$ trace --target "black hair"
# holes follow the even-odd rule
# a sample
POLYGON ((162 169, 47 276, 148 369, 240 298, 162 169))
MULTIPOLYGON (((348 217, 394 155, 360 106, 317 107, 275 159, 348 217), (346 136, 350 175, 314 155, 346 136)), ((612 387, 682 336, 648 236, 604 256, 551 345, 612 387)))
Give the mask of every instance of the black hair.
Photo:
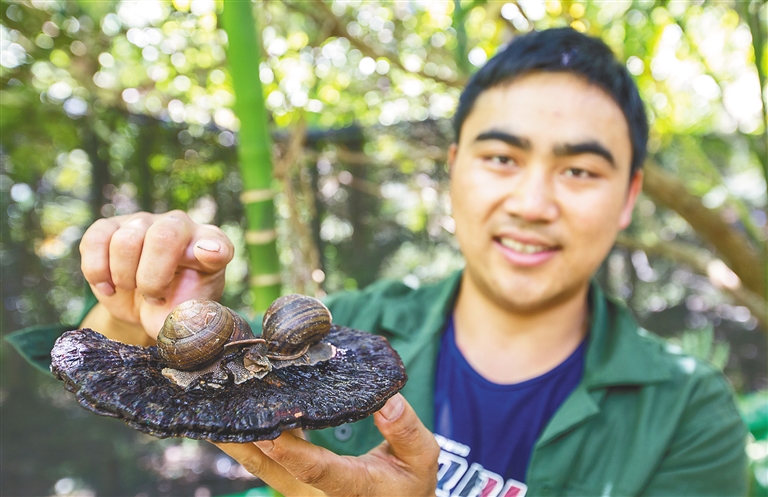
POLYGON ((471 112, 476 100, 482 92, 513 80, 518 77, 535 72, 564 72, 580 76, 607 92, 618 104, 627 120, 632 148, 631 175, 641 168, 645 157, 648 137, 648 123, 643 103, 633 80, 625 67, 602 40, 588 36, 570 28, 558 28, 525 34, 514 39, 501 51, 494 56, 476 73, 472 76, 460 97, 458 107, 453 120, 456 142, 458 144, 462 125, 471 112))

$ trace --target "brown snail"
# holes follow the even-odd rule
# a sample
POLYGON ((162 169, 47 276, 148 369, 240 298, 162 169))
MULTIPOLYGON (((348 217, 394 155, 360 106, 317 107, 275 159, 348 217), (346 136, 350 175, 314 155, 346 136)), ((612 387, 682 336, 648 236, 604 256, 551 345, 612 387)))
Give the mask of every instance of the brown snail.
POLYGON ((190 300, 179 305, 168 315, 157 337, 158 353, 168 366, 185 371, 191 371, 204 368, 212 364, 223 355, 225 344, 255 338, 250 327, 237 313, 215 301, 203 300, 190 300))
POLYGON ((262 337, 266 342, 268 354, 273 354, 275 358, 292 359, 306 353, 310 345, 318 342, 330 332, 331 326, 331 313, 319 300, 307 296, 296 294, 291 294, 276 299, 264 314, 262 324, 262 337))
POLYGON ((157 343, 158 353, 167 366, 162 373, 176 383, 186 388, 198 379, 205 377, 204 382, 213 387, 222 387, 232 377, 236 385, 252 378, 262 378, 274 368, 280 368, 292 365, 311 365, 330 359, 336 353, 333 345, 321 341, 331 330, 331 315, 327 308, 317 299, 301 295, 287 295, 274 301, 264 315, 262 337, 256 337, 245 320, 232 310, 214 301, 204 300, 193 300, 182 303, 169 314, 158 336, 157 343))

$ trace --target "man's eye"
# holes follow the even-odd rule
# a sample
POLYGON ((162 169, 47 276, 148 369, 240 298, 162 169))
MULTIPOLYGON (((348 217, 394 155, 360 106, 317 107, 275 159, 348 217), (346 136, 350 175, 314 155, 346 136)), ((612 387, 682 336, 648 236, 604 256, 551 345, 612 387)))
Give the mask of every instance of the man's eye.
POLYGON ((583 179, 586 179, 594 177, 592 173, 586 170, 578 168, 568 168, 565 172, 566 177, 571 177, 583 179))
POLYGON ((513 164, 514 161, 509 157, 508 156, 498 155, 494 155, 496 156, 491 156, 486 158, 486 160, 488 160, 492 162, 493 163, 503 165, 508 165, 513 164))

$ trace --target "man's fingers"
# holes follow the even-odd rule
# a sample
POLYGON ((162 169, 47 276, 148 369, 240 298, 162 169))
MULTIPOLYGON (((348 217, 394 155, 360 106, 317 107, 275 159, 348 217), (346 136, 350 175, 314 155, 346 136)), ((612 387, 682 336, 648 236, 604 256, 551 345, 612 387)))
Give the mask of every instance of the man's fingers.
POLYGON ((215 445, 224 452, 236 460, 247 470, 251 473, 263 479, 270 474, 283 474, 288 475, 286 470, 266 456, 254 445, 250 443, 216 443, 215 445))
POLYGON ((163 302, 166 297, 166 292, 174 277, 187 247, 191 240, 191 226, 186 214, 172 212, 155 221, 146 231, 142 252, 136 275, 136 286, 141 293, 147 297, 149 301, 153 299, 163 302))
POLYGON ((300 495, 304 496, 321 495, 321 492, 301 482, 278 463, 268 457, 256 446, 250 443, 241 444, 233 443, 217 443, 216 446, 240 463, 246 470, 260 478, 271 487, 286 496, 300 495))
POLYGON ((132 290, 136 288, 136 274, 143 248, 145 236, 151 222, 146 216, 137 216, 132 219, 127 220, 121 224, 119 229, 113 233, 109 247, 109 264, 113 282, 116 287, 125 290, 132 290))
POLYGON ((330 495, 344 495, 352 493, 350 489, 358 489, 362 483, 361 479, 367 476, 365 469, 355 458, 341 457, 326 449, 315 445, 289 433, 284 433, 279 437, 272 441, 255 442, 262 452, 288 471, 295 479, 330 495))
MULTIPOLYGON (((85 233, 80 245, 82 256, 82 272, 107 312, 100 314, 100 319, 94 321, 105 328, 116 327, 115 320, 142 326, 149 337, 155 338, 169 311, 178 303, 195 298, 219 298, 224 286, 224 269, 234 254, 234 248, 224 232, 215 227, 198 225, 183 211, 173 211, 163 214, 139 213, 98 220, 85 233)), ((124 334, 121 330, 115 337, 124 334)))
POLYGON ((221 445, 222 449, 237 459, 248 469, 263 479, 272 487, 286 495, 312 495, 321 492, 334 496, 359 495, 434 495, 436 482, 439 449, 433 435, 426 429, 403 397, 398 394, 389 401, 382 410, 376 413, 375 422, 387 440, 376 449, 360 457, 339 456, 324 448, 312 444, 289 433, 284 433, 275 440, 255 442, 260 452, 254 452, 237 446, 233 452, 228 445, 221 445), (278 467, 272 466, 266 458, 271 459, 278 467))
POLYGON ((81 269, 85 278, 93 287, 95 292, 104 296, 111 296, 115 292, 110 270, 109 255, 110 240, 119 227, 119 223, 113 219, 99 219, 85 232, 80 243, 81 259, 81 269))
POLYGON ((189 268, 204 274, 214 274, 222 271, 234 256, 234 248, 230 240, 220 228, 210 225, 198 225, 183 211, 172 211, 165 214, 156 215, 143 213, 98 220, 86 232, 81 243, 83 273, 97 294, 108 296, 114 294, 116 289, 127 290, 138 289, 148 302, 160 305, 164 303, 171 285, 181 268, 189 268))
POLYGON ((398 393, 390 399, 381 410, 374 414, 374 422, 386 440, 392 453, 400 460, 412 468, 422 468, 435 474, 437 461, 440 449, 433 435, 422 423, 410 405, 402 395, 398 393))
POLYGON ((193 237, 193 243, 187 248, 184 264, 192 268, 205 273, 214 273, 225 268, 227 264, 231 261, 234 255, 234 247, 229 239, 221 229, 212 225, 203 225, 198 226, 193 237))

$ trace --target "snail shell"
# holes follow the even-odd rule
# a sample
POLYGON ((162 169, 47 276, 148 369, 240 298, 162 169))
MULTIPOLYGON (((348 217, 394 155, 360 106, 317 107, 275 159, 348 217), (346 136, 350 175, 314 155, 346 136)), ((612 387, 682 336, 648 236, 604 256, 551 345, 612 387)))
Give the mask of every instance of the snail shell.
POLYGON ((310 346, 320 341, 331 331, 331 313, 320 301, 314 298, 297 294, 291 294, 276 299, 264 314, 262 325, 263 329, 262 337, 266 342, 269 358, 287 360, 301 356, 308 350, 310 346))
POLYGON ((168 316, 157 338, 157 347, 159 355, 170 367, 184 371, 190 371, 202 369, 212 364, 223 355, 226 344, 255 338, 249 325, 234 311, 214 301, 206 300, 190 300, 179 305, 168 316))
POLYGON ((331 359, 337 351, 332 344, 320 341, 331 331, 331 314, 319 300, 301 295, 287 295, 276 300, 264 315, 262 337, 255 337, 249 325, 234 311, 214 301, 194 300, 183 303, 173 310, 166 320, 158 336, 157 345, 158 352, 167 367, 161 373, 177 385, 186 388, 201 381, 212 388, 224 388, 231 375, 236 385, 254 378, 262 378, 274 369, 297 365, 312 365, 331 359))

